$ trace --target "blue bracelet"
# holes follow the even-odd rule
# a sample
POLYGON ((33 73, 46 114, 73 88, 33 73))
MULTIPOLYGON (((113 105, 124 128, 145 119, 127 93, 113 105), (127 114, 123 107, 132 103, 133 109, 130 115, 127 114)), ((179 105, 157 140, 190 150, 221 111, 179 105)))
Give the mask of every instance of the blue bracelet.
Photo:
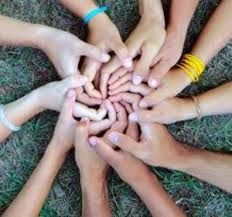
POLYGON ((100 6, 102 7, 98 7, 90 11, 90 12, 85 15, 83 19, 86 26, 95 16, 96 16, 101 13, 103 13, 108 9, 107 6, 100 6))

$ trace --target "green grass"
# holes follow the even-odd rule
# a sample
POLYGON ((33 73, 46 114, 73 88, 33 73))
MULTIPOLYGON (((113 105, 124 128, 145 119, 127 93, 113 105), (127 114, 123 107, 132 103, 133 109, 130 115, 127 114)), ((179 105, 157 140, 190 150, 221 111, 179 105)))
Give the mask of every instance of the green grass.
MULTIPOLYGON (((5 209, 18 193, 30 175, 43 154, 50 139, 57 119, 57 114, 53 112, 44 112, 26 123, 21 131, 11 136, 5 143, 0 145, 0 213, 5 209)), ((0 52, 0 103, 7 103, 24 95, 39 86, 57 78, 55 70, 44 54, 37 50, 26 48, 17 48, 1 47, 0 52)), ((216 188, 183 173, 154 168, 164 186, 173 198, 186 212, 188 216, 197 217, 232 217, 232 196, 216 188)), ((45 24, 70 31, 83 39, 86 35, 86 31, 79 19, 74 17, 54 0, 0 0, 0 13, 30 22, 45 24)), ((216 117, 210 117, 197 120, 182 122, 169 126, 170 131, 180 140, 197 147, 211 150, 232 151, 232 122, 231 115, 216 117)), ((79 181, 79 174, 72 153, 59 173, 40 216, 45 217, 65 217, 80 216, 81 206, 81 195, 79 181)), ((114 217, 145 217, 150 216, 148 211, 129 186, 122 182, 115 173, 111 173, 109 180, 109 190, 114 217)), ((195 94, 212 88, 232 79, 232 45, 231 43, 214 58, 200 82, 186 89, 185 94, 195 94)), ((100 0, 110 6, 110 16, 117 25, 125 39, 136 24, 139 18, 138 13, 138 2, 134 0, 100 0)), ((189 29, 185 50, 189 50, 210 15, 217 5, 218 1, 214 0, 202 0, 189 29)))

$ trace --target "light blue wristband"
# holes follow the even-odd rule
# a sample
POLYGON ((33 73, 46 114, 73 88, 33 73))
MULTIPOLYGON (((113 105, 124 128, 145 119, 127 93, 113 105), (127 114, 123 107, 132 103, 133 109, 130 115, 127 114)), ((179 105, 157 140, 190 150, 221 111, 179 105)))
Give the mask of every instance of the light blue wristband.
POLYGON ((107 6, 100 6, 102 7, 98 7, 94 9, 89 12, 84 16, 83 20, 86 26, 95 16, 96 16, 101 13, 103 13, 108 9, 107 6))

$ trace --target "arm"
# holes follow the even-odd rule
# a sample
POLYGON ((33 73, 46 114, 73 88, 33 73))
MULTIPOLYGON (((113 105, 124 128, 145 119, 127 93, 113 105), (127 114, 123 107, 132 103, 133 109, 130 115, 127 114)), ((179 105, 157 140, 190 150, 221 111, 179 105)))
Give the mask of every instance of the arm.
POLYGON ((71 147, 72 149, 74 128, 76 124, 76 122, 73 118, 72 112, 75 101, 75 95, 73 91, 69 91, 66 95, 60 116, 56 126, 52 140, 48 146, 44 156, 35 170, 22 190, 3 215, 5 217, 16 217, 20 214, 21 216, 30 217, 34 217, 38 216, 40 211, 47 196, 49 192, 56 175, 64 162, 66 156, 71 147))
POLYGON ((46 151, 44 156, 26 184, 16 198, 5 212, 2 217, 18 217, 19 211, 22 216, 29 217, 34 217, 38 216, 41 209, 54 180, 65 159, 66 154, 65 154, 55 146, 57 145, 51 143, 48 147, 46 151))
POLYGON ((207 63, 225 46, 232 37, 232 30, 231 26, 232 12, 231 14, 232 6, 232 1, 228 0, 222 0, 220 4, 217 8, 213 15, 212 15, 204 29, 193 48, 191 53, 194 54, 200 58, 206 63, 207 63))

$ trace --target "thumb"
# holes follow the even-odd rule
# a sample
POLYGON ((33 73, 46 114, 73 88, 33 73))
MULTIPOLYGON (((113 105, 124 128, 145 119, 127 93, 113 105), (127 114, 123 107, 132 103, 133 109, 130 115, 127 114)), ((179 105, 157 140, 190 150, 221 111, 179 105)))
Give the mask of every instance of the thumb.
POLYGON ((88 118, 82 118, 80 122, 77 124, 75 134, 75 147, 78 144, 80 144, 87 141, 88 139, 89 132, 89 128, 90 122, 88 118))
POLYGON ((68 89, 72 88, 76 89, 74 88, 78 88, 84 85, 88 82, 88 78, 86 76, 80 75, 75 75, 70 77, 69 77, 64 80, 63 80, 65 85, 68 89))
POLYGON ((97 137, 90 137, 89 140, 89 142, 91 146, 103 160, 110 164, 113 168, 114 167, 119 163, 121 155, 120 153, 116 151, 102 139, 101 139, 97 137))
POLYGON ((137 110, 137 111, 130 114, 129 116, 129 120, 133 122, 153 122, 156 120, 154 120, 155 118, 153 112, 154 114, 153 110, 137 110))
POLYGON ((136 154, 138 149, 140 145, 134 140, 130 138, 130 137, 120 133, 116 132, 110 132, 107 136, 107 137, 113 144, 117 146, 123 150, 128 152, 132 154, 136 154))
POLYGON ((104 63, 109 61, 110 60, 110 56, 107 53, 96 47, 87 43, 84 43, 83 41, 82 51, 81 49, 82 55, 83 55, 104 63))
POLYGON ((125 68, 131 68, 133 67, 133 63, 132 58, 130 55, 128 50, 126 46, 122 41, 121 39, 119 39, 115 40, 111 45, 111 48, 118 57, 122 64, 125 68))

